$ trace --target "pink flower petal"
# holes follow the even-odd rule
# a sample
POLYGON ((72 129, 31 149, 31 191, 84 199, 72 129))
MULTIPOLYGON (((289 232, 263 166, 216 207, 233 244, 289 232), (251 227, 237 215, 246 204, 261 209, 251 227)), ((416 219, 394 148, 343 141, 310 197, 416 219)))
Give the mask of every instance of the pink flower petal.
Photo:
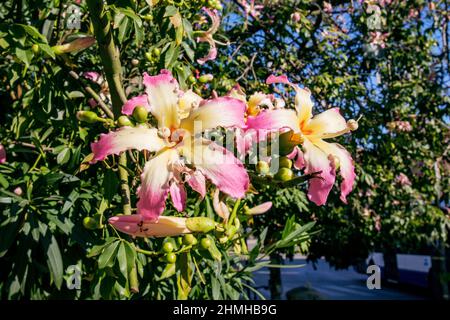
POLYGON ((181 212, 185 210, 187 194, 185 188, 183 184, 180 184, 176 182, 172 182, 170 186, 170 192, 172 201, 175 209, 179 212, 181 212))
POLYGON ((151 110, 151 112, 158 122, 158 127, 177 128, 179 124, 178 105, 180 90, 177 82, 168 70, 162 70, 160 74, 156 76, 150 76, 146 73, 142 76, 144 77, 143 82, 146 88, 146 92, 151 110))
POLYGON ((257 215, 262 214, 270 210, 272 206, 272 202, 268 201, 270 202, 265 202, 261 204, 249 209, 247 213, 248 214, 253 215, 257 215))
POLYGON ((198 171, 194 171, 190 176, 187 182, 191 188, 200 194, 202 198, 205 197, 206 193, 206 184, 205 177, 202 173, 198 171))
POLYGON ((261 130, 259 129, 272 130, 278 130, 282 128, 290 128, 296 132, 300 132, 299 124, 296 112, 293 110, 281 109, 276 110, 265 110, 261 112, 256 116, 249 116, 247 119, 247 127, 252 129, 261 130))
POLYGON ((108 155, 115 154, 117 155, 124 151, 132 149, 141 150, 148 150, 152 152, 162 149, 165 145, 164 141, 157 136, 157 129, 153 128, 139 127, 131 128, 133 127, 123 127, 116 131, 101 135, 99 140, 91 144, 91 148, 94 155, 92 162, 101 161, 105 159, 108 155))
POLYGON ((209 179, 223 192, 235 198, 240 198, 244 197, 249 184, 249 177, 242 163, 228 150, 210 141, 206 141, 203 143, 195 143, 191 154, 184 154, 196 167, 197 169, 209 179))
POLYGON ((128 115, 132 115, 133 111, 136 106, 142 106, 146 108, 150 113, 150 105, 149 107, 147 95, 143 95, 137 96, 128 100, 123 106, 122 109, 122 114, 128 115))
POLYGON ((180 127, 189 131, 192 133, 198 129, 200 133, 205 130, 220 127, 237 127, 241 128, 245 127, 244 117, 245 111, 245 103, 237 99, 229 97, 221 97, 215 99, 209 100, 202 103, 202 105, 195 110, 191 112, 188 118, 182 120, 180 127))
POLYGON ((288 155, 286 156, 290 159, 294 159, 294 163, 293 164, 296 169, 300 170, 304 168, 305 166, 304 154, 298 146, 296 146, 292 152, 288 155))
POLYGON ((334 162, 330 162, 328 154, 321 150, 308 140, 305 140, 303 144, 304 150, 305 151, 304 156, 306 164, 305 174, 309 174, 317 172, 321 172, 319 177, 309 180, 309 184, 308 199, 318 205, 322 205, 326 203, 328 195, 334 184, 336 172, 335 174, 334 162))
POLYGON ((172 173, 169 169, 172 163, 178 160, 179 157, 177 151, 170 149, 158 154, 147 162, 141 176, 141 186, 139 187, 138 194, 139 200, 137 204, 137 212, 148 221, 157 221, 159 217, 164 210, 165 206, 165 202, 170 188, 170 181, 172 177, 172 173))
POLYGON ((270 75, 266 80, 266 84, 270 85, 271 84, 277 83, 281 83, 290 85, 291 83, 286 75, 277 76, 273 75, 270 75))
POLYGON ((6 156, 6 151, 3 145, 0 144, 0 164, 5 163, 7 159, 6 156))

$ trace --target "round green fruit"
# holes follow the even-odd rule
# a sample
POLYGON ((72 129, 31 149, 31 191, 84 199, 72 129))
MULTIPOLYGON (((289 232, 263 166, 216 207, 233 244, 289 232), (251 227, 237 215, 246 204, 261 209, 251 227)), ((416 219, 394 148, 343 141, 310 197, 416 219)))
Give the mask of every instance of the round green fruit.
POLYGON ((269 173, 270 169, 269 164, 267 162, 263 161, 258 161, 258 163, 256 165, 256 171, 260 174, 265 175, 269 173))
POLYGON ((97 220, 91 217, 84 217, 83 221, 83 225, 86 229, 93 230, 98 228, 99 226, 97 220))
POLYGON ((286 168, 291 169, 292 167, 292 160, 288 159, 288 158, 284 156, 279 158, 279 166, 283 168, 286 168))
POLYGON ((159 57, 161 53, 160 49, 158 48, 153 48, 151 53, 153 53, 151 54, 155 57, 159 57))
POLYGON ((187 80, 188 80, 189 83, 192 84, 196 82, 196 79, 194 75, 190 75, 187 80))
POLYGON ((127 116, 124 115, 120 116, 117 120, 117 122, 118 126, 122 127, 127 126, 132 126, 132 122, 131 121, 127 116))
POLYGON ((174 247, 172 243, 170 242, 165 242, 163 245, 162 250, 166 253, 171 253, 174 249, 174 247))
POLYGON ((147 109, 145 107, 141 106, 136 106, 133 111, 133 118, 139 123, 143 123, 147 121, 148 113, 147 109))
POLYGON ((207 250, 211 245, 211 240, 208 238, 202 238, 200 244, 201 248, 205 250, 207 250))
POLYGON ((197 240, 194 235, 190 234, 185 234, 187 235, 184 235, 183 239, 183 243, 186 245, 194 245, 197 241, 197 240))
POLYGON ((40 52, 40 48, 38 44, 33 44, 31 48, 33 53, 36 54, 38 54, 40 52))
POLYGON ((274 177, 277 180, 283 181, 283 182, 291 180, 293 177, 293 172, 291 169, 287 168, 280 168, 279 170, 274 177))
POLYGON ((166 256, 166 261, 169 263, 175 263, 177 259, 176 254, 174 253, 168 253, 166 256))

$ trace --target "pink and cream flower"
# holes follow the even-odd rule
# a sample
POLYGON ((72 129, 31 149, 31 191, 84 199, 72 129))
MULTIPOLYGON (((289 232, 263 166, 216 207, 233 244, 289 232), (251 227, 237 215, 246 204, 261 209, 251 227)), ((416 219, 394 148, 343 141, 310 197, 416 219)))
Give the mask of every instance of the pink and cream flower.
POLYGON ((303 150, 296 148, 290 158, 297 158, 296 165, 299 169, 304 168, 304 174, 310 174, 320 172, 319 176, 312 178, 309 182, 308 198, 319 206, 325 204, 329 193, 334 184, 336 177, 336 171, 339 167, 342 180, 340 198, 345 204, 347 195, 351 192, 355 179, 355 175, 353 161, 348 151, 339 144, 326 142, 325 139, 333 138, 357 129, 357 122, 353 120, 346 121, 341 115, 338 108, 333 108, 314 116, 312 112, 313 104, 310 91, 290 82, 285 75, 277 77, 272 75, 266 80, 267 84, 280 83, 287 84, 295 89, 295 109, 264 110, 254 117, 249 116, 247 122, 248 128, 259 129, 280 130, 288 128, 293 130, 300 138, 303 150))
POLYGON ((209 100, 204 100, 191 91, 184 92, 180 90, 177 82, 167 70, 163 70, 158 76, 144 75, 145 95, 131 99, 123 107, 123 113, 130 114, 135 107, 143 104, 157 121, 157 128, 150 128, 146 126, 124 127, 116 131, 101 135, 99 140, 91 145, 94 156, 93 161, 103 161, 108 155, 117 154, 131 149, 146 150, 155 153, 146 164, 141 175, 141 185, 138 190, 137 212, 147 222, 156 222, 164 209, 166 199, 169 193, 175 208, 179 211, 185 210, 186 198, 185 181, 194 190, 204 196, 206 192, 205 180, 209 179, 221 191, 235 198, 243 198, 248 187, 249 177, 243 165, 231 152, 211 141, 197 136, 203 131, 220 127, 228 128, 233 127, 241 128, 245 126, 244 120, 245 104, 240 100, 229 97, 221 97, 209 100))
POLYGON ((207 55, 201 58, 197 59, 197 62, 202 65, 203 64, 210 60, 214 60, 217 56, 216 42, 213 38, 213 36, 217 31, 220 25, 220 18, 216 9, 212 10, 205 7, 203 9, 211 20, 211 25, 209 29, 205 31, 196 31, 199 35, 197 38, 197 42, 201 43, 202 42, 207 42, 210 46, 209 50, 207 55))

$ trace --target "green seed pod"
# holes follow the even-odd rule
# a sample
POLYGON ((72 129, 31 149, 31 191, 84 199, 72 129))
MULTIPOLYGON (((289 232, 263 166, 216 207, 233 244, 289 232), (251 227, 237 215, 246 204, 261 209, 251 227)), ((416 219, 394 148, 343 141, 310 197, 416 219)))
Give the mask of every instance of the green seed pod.
POLYGON ((148 112, 145 107, 141 106, 136 106, 133 111, 133 118, 139 123, 143 123, 147 121, 148 113, 148 112))
POLYGON ((214 78, 212 74, 207 74, 200 76, 198 80, 199 80, 200 83, 207 83, 213 80, 213 78, 214 78))
POLYGON ((123 115, 121 116, 117 119, 117 125, 120 127, 129 126, 133 126, 132 122, 131 121, 127 116, 123 115))
POLYGON ((199 232, 206 233, 214 229, 216 224, 215 221, 209 218, 205 217, 194 217, 192 218, 187 218, 186 223, 187 228, 192 231, 195 232, 199 232))
POLYGON ((175 263, 177 259, 176 254, 174 253, 168 253, 165 257, 167 262, 170 263, 175 263))
POLYGON ((146 14, 148 15, 144 15, 143 18, 144 20, 151 21, 153 20, 153 15, 151 14, 146 14))
POLYGON ((40 48, 38 44, 33 44, 31 48, 33 53, 37 55, 40 51, 40 48))
POLYGON ((172 243, 170 242, 165 242, 162 248, 163 252, 167 253, 171 253, 174 249, 174 247, 172 243))
POLYGON ((146 59, 150 62, 153 62, 154 61, 153 58, 152 54, 150 52, 146 52, 145 55, 146 59))
POLYGON ((190 234, 185 234, 187 235, 184 235, 183 239, 183 243, 186 245, 195 245, 197 242, 197 240, 194 235, 190 234))
POLYGON ((84 217, 83 221, 83 225, 86 229, 93 230, 98 228, 99 226, 97 220, 91 217, 84 217))
POLYGON ((285 156, 283 156, 279 158, 279 166, 285 168, 291 169, 292 167, 292 160, 289 159, 285 156))
POLYGON ((196 81, 196 79, 194 75, 190 75, 187 80, 189 82, 187 83, 194 84, 196 81))
POLYGON ((267 162, 263 161, 258 161, 258 163, 256 165, 256 171, 260 174, 265 175, 269 173, 270 169, 269 164, 267 162))
POLYGON ((285 168, 280 168, 279 170, 274 177, 277 181, 278 180, 285 182, 283 181, 288 181, 292 179, 293 177, 293 172, 291 169, 285 168))
POLYGON ((211 241, 210 239, 205 237, 206 238, 202 238, 200 242, 200 245, 202 249, 207 250, 211 245, 211 241))
POLYGON ((99 118, 97 114, 91 111, 78 111, 76 115, 77 119, 80 121, 86 122, 89 123, 94 123, 104 120, 100 118, 99 118))

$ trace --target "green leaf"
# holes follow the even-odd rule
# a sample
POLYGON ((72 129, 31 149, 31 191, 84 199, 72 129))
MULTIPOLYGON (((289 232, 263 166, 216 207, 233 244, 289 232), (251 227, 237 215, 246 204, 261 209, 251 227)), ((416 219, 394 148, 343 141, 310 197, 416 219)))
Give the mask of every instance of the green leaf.
POLYGON ((176 264, 174 263, 167 263, 161 275, 157 280, 158 281, 169 278, 169 277, 173 276, 176 272, 176 264))
POLYGON ((125 245, 122 240, 119 246, 117 254, 117 258, 119 265, 120 272, 121 272, 125 279, 128 279, 128 270, 127 259, 125 245))
POLYGON ((59 290, 62 284, 64 271, 63 262, 59 246, 55 238, 46 225, 40 222, 39 223, 39 229, 42 236, 40 241, 46 255, 47 259, 47 263, 52 279, 59 290))
POLYGON ((57 163, 61 165, 65 164, 66 163, 70 160, 70 148, 65 148, 58 154, 57 159, 57 163))
POLYGON ((98 260, 98 264, 100 270, 106 267, 112 267, 114 263, 116 256, 116 254, 120 241, 116 241, 112 243, 106 246, 106 247, 100 256, 98 260))
POLYGON ((19 231, 20 223, 20 214, 16 213, 15 215, 12 215, 0 224, 0 258, 4 256, 8 251, 8 250, 16 238, 17 232, 19 231))
POLYGON ((115 237, 108 237, 103 244, 94 246, 92 247, 87 255, 88 259, 89 258, 99 255, 107 245, 111 244, 114 241, 118 239, 115 237))

